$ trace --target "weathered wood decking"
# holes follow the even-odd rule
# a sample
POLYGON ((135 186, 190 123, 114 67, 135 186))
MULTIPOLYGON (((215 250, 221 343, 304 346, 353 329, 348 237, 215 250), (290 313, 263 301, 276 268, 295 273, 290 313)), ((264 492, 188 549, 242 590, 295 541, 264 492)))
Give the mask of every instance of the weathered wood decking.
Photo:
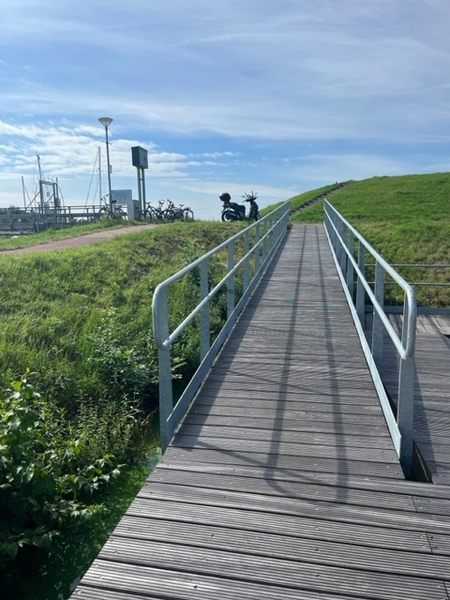
POLYGON ((338 279, 321 225, 295 226, 235 329, 175 439, 72 596, 78 600, 206 599, 211 600, 275 599, 316 600, 362 599, 411 600, 447 600, 450 596, 450 486, 404 482, 338 279))

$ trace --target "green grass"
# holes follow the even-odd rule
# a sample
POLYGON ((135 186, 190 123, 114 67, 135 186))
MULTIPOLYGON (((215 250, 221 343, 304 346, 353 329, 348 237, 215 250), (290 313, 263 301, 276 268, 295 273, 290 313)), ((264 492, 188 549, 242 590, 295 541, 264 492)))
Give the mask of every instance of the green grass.
POLYGON ((33 252, 17 255, 0 255, 1 265, 2 291, 0 298, 0 351, 3 357, 3 367, 19 376, 27 365, 34 369, 36 365, 31 365, 28 356, 39 356, 39 363, 47 363, 46 355, 52 362, 63 356, 78 363, 78 369, 86 358, 84 350, 105 309, 114 309, 123 328, 133 336, 140 331, 150 332, 152 294, 157 284, 190 261, 190 257, 185 257, 187 240, 197 246, 200 254, 215 246, 238 229, 230 224, 197 222, 192 224, 173 224, 118 237, 108 241, 59 252, 33 252), (14 362, 10 356, 20 356, 23 349, 23 359, 14 362))
MULTIPOLYGON (((450 246, 449 242, 450 218, 450 174, 438 173, 429 175, 411 175, 395 177, 376 177, 362 181, 356 181, 329 196, 329 201, 370 243, 390 264, 450 264, 450 246)), ((450 282, 450 269, 408 269, 402 267, 398 269, 409 282, 450 282)), ((421 286, 418 293, 420 305, 437 307, 450 306, 450 287, 442 288, 421 286)), ((320 202, 292 216, 292 222, 323 222, 323 202, 320 202)), ((324 188, 292 198, 293 204, 301 202, 311 193, 320 193, 324 188)))

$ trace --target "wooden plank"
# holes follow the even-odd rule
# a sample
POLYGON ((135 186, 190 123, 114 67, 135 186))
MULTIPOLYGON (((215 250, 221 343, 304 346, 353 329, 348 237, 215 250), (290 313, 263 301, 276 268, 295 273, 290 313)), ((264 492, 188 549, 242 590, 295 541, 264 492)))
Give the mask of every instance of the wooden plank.
MULTIPOLYGON (((362 490, 345 486, 341 486, 294 481, 275 478, 273 474, 268 474, 264 477, 241 477, 220 473, 207 473, 203 472, 198 487, 211 489, 217 491, 221 490, 239 492, 278 497, 282 488, 284 498, 291 498, 327 502, 340 502, 345 497, 345 503, 364 506, 381 507, 398 510, 406 510, 415 511, 416 507, 411 496, 407 494, 384 492, 376 490, 362 490)), ((179 486, 184 485, 189 489, 192 484, 192 472, 172 469, 156 469, 152 477, 152 485, 144 485, 141 492, 145 495, 149 488, 154 489, 153 483, 157 482, 179 486)), ((447 505, 449 500, 432 500, 428 498, 421 501, 421 506, 434 502, 447 505)))
POLYGON ((286 561, 296 561, 300 570, 304 564, 310 565, 315 564, 332 568, 366 570, 374 573, 387 574, 415 575, 427 579, 450 580, 450 557, 445 555, 434 556, 430 553, 413 552, 376 548, 363 545, 313 540, 276 534, 268 536, 264 533, 208 526, 181 524, 177 531, 160 521, 147 536, 142 534, 142 519, 136 519, 133 523, 127 522, 127 529, 121 528, 116 530, 116 535, 105 544, 100 556, 105 560, 126 562, 128 553, 142 557, 135 562, 162 568, 169 558, 163 554, 173 552, 172 560, 180 565, 183 559, 191 561, 196 553, 208 553, 208 564, 213 556, 223 558, 225 553, 233 552, 238 554, 241 561, 250 565, 251 560, 264 561, 281 559, 279 565, 286 561))
POLYGON ((219 506, 223 508, 246 510, 253 510, 273 514, 274 518, 280 515, 302 516, 317 519, 342 523, 353 523, 363 525, 371 524, 378 527, 412 529, 416 531, 431 532, 450 535, 450 517, 445 515, 441 516, 437 519, 435 514, 419 513, 412 509, 410 511, 359 505, 353 505, 347 501, 347 495, 344 490, 339 493, 335 501, 324 502, 318 497, 313 501, 309 499, 274 496, 225 490, 213 490, 205 488, 159 484, 155 483, 148 487, 144 486, 140 493, 138 498, 150 498, 175 502, 181 497, 184 502, 206 506, 219 506))
MULTIPOLYGON (((266 598, 266 590, 273 588, 281 599, 287 591, 295 592, 295 598, 310 598, 314 594, 348 594, 351 590, 353 597, 386 600, 402 600, 406 597, 418 600, 442 600, 446 593, 443 582, 432 578, 417 577, 412 573, 408 576, 355 569, 338 568, 327 565, 302 563, 297 561, 246 555, 239 552, 225 552, 199 549, 188 546, 157 544, 140 540, 116 545, 114 562, 107 553, 106 560, 98 559, 88 572, 85 578, 87 585, 111 578, 112 588, 146 595, 149 585, 160 587, 168 575, 166 565, 170 563, 177 567, 178 586, 187 579, 197 581, 197 590, 205 585, 205 580, 212 584, 211 574, 215 575, 214 580, 220 579, 227 587, 230 594, 231 583, 251 584, 255 591, 259 588, 260 597, 266 598), (133 555, 133 564, 128 563, 128 555, 133 555)), ((105 548, 106 553, 115 539, 110 539, 105 548)), ((245 587, 240 592, 240 598, 247 597, 245 587)), ((204 592, 210 597, 204 587, 204 592)))
MULTIPOLYGON (((161 569, 143 566, 137 566, 98 560, 93 563, 84 579, 83 585, 77 588, 72 597, 78 600, 136 600, 158 598, 158 600, 177 600, 181 598, 187 600, 196 600, 200 597, 211 600, 262 600, 324 600, 323 594, 308 590, 260 584, 242 579, 225 578, 213 575, 211 569, 208 574, 194 572, 190 573, 176 569, 161 569), (102 586, 99 590, 99 581, 102 586)), ((335 591, 326 596, 326 600, 354 600, 355 595, 340 594, 335 591)), ((440 596, 430 596, 430 600, 440 596)))
POLYGON ((421 532, 412 526, 401 527, 383 523, 379 525, 362 521, 324 519, 319 516, 302 515, 299 510, 295 515, 284 512, 276 514, 254 508, 224 507, 207 504, 194 504, 180 500, 174 501, 145 497, 137 497, 131 505, 123 521, 124 527, 129 523, 128 518, 147 518, 152 514, 152 522, 161 520, 172 522, 170 526, 177 532, 177 523, 195 523, 213 527, 218 526, 234 529, 255 531, 271 535, 277 534, 308 539, 330 541, 381 548, 431 553, 429 536, 434 535, 447 539, 448 529, 436 527, 435 531, 428 532, 425 526, 421 532))
POLYGON ((335 458, 319 456, 296 456, 275 454, 271 455, 258 454, 246 455, 242 453, 222 452, 212 449, 195 448, 195 456, 190 449, 170 447, 170 453, 166 453, 167 460, 178 463, 180 461, 194 461, 200 464, 213 462, 223 465, 235 465, 239 466, 256 465, 263 466, 267 468, 277 467, 288 470, 300 468, 306 472, 312 472, 337 473, 341 475, 354 474, 362 474, 372 477, 391 477, 395 479, 403 479, 403 474, 398 461, 390 463, 373 461, 368 462, 359 457, 353 460, 348 457, 335 458))
POLYGON ((213 429, 220 428, 228 438, 229 429, 246 428, 277 431, 292 432, 303 431, 328 433, 337 432, 365 436, 388 436, 389 434, 385 427, 378 424, 373 426, 369 424, 361 423, 359 419, 352 423, 342 422, 337 424, 333 421, 321 421, 298 418, 292 418, 276 417, 270 418, 266 416, 259 417, 255 415, 250 417, 245 414, 241 417, 227 414, 219 415, 211 414, 206 411, 202 414, 192 410, 184 422, 192 427, 191 431, 199 431, 199 427, 209 436, 213 429))
MULTIPOLYGON (((357 435, 356 431, 350 430, 344 433, 340 430, 339 424, 335 424, 334 430, 323 432, 311 431, 300 429, 263 429, 250 426, 244 427, 233 427, 229 426, 225 429, 220 426, 192 425, 189 429, 189 437, 195 437, 195 444, 202 444, 212 438, 218 439, 225 437, 229 440, 246 440, 271 442, 276 439, 278 443, 310 443, 326 445, 332 444, 336 446, 360 447, 364 445, 371 448, 377 448, 392 449, 392 443, 390 438, 384 430, 384 435, 377 435, 372 431, 367 431, 365 435, 357 435)), ((176 445, 183 436, 177 435, 174 441, 176 445)))
POLYGON ((231 475, 241 478, 256 478, 263 479, 270 478, 279 482, 316 483, 320 485, 328 485, 337 488, 341 487, 364 490, 375 490, 381 492, 388 492, 392 494, 408 494, 415 498, 438 498, 450 501, 450 486, 425 483, 421 482, 387 478, 370 478, 364 475, 348 474, 344 477, 338 473, 328 473, 321 470, 313 473, 304 470, 302 465, 291 469, 286 469, 276 465, 272 467, 253 465, 226 465, 222 463, 195 462, 179 459, 173 462, 169 460, 164 456, 153 473, 163 470, 188 471, 194 478, 196 473, 231 475))
MULTIPOLYGON (((246 453, 264 456, 271 454, 280 454, 301 457, 321 457, 351 460, 363 460, 369 462, 397 463, 398 459, 393 447, 381 449, 368 446, 362 447, 353 447, 349 444, 330 443, 329 445, 321 444, 313 445, 310 440, 304 440, 297 443, 291 443, 275 440, 236 440, 225 438, 217 438, 211 441, 206 440, 197 444, 197 437, 186 434, 178 434, 173 442, 174 447, 194 449, 195 447, 202 448, 208 448, 222 452, 246 453)), ((333 441, 336 436, 332 435, 333 441)))

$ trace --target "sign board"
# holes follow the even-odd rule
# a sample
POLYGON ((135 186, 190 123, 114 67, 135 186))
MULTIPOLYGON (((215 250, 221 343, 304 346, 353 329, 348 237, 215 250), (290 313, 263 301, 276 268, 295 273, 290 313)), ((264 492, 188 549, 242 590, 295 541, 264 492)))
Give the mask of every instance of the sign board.
POLYGON ((148 154, 147 150, 141 147, 137 146, 131 148, 132 154, 132 165, 138 168, 144 169, 148 169, 148 154))
POLYGON ((132 200, 132 190, 128 189, 124 189, 126 190, 112 190, 111 194, 112 196, 112 201, 115 202, 122 204, 126 204, 132 200))

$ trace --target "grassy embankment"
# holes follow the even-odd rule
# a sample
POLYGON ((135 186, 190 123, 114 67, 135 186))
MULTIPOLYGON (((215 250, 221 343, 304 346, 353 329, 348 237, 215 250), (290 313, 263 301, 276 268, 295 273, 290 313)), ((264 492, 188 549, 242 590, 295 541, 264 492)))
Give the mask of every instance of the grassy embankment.
MULTIPOLYGON (((361 181, 356 181, 329 196, 329 201, 372 245, 390 264, 405 264, 450 265, 450 174, 440 173, 427 175, 411 175, 395 177, 376 177, 361 181)), ((398 270, 408 282, 450 282, 450 268, 416 268, 399 267, 398 270)), ((418 286, 418 299, 421 306, 450 307, 450 287, 418 286)), ((292 222, 318 222, 323 220, 323 200, 295 213, 292 218, 292 222)), ((299 208, 312 197, 327 192, 327 187, 291 198, 293 209, 299 208)))

